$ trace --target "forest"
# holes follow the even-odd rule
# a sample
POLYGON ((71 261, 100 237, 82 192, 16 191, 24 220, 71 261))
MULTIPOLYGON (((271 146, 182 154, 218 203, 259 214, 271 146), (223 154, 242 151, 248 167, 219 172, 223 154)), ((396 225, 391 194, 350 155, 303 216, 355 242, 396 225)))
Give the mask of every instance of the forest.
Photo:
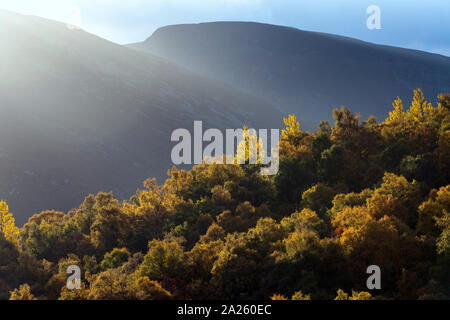
POLYGON ((450 299, 450 95, 440 95, 436 103, 427 102, 421 89, 416 89, 409 106, 404 106, 400 97, 394 101, 392 110, 382 123, 371 117, 366 120, 344 107, 333 110, 334 123, 322 120, 315 133, 302 131, 296 117, 292 114, 286 117, 280 139, 279 170, 275 176, 261 176, 259 165, 200 164, 187 171, 174 167, 168 171, 168 179, 162 184, 151 178, 127 201, 120 201, 111 193, 100 192, 86 197, 78 207, 66 212, 50 210, 34 214, 23 227, 18 228, 6 202, 0 201, 0 299, 23 300, 160 300, 164 299, 187 300, 249 300, 260 299, 287 300, 450 299), (381 289, 368 290, 366 268, 375 264, 381 269, 381 289), (67 287, 67 267, 75 264, 81 268, 81 288, 72 290, 67 287))

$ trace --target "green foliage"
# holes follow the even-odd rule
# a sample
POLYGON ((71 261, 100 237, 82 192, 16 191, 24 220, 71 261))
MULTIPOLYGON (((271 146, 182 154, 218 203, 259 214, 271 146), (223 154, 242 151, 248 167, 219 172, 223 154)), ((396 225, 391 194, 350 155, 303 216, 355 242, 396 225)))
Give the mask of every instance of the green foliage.
POLYGON ((100 208, 93 223, 91 224, 90 233, 91 242, 99 252, 106 252, 111 250, 116 247, 124 245, 127 234, 128 216, 123 213, 117 201, 109 201, 106 205, 100 208))
POLYGON ((330 184, 334 184, 342 179, 342 169, 344 166, 345 157, 344 159, 344 148, 341 146, 335 144, 330 148, 322 152, 321 157, 319 163, 318 173, 320 180, 326 183, 330 184))
POLYGON ((279 171, 275 177, 274 181, 277 193, 279 199, 293 203, 298 202, 301 198, 302 193, 314 182, 315 176, 312 162, 305 162, 298 159, 293 159, 285 157, 280 157, 279 171))
POLYGON ((409 156, 405 157, 401 163, 400 168, 400 173, 405 177, 410 180, 415 179, 420 182, 422 182, 429 188, 441 185, 442 181, 442 175, 439 167, 438 160, 435 154, 429 153, 425 153, 427 154, 422 154, 415 157, 413 156, 409 156))
POLYGON ((185 254, 181 245, 176 242, 171 242, 154 240, 149 243, 149 249, 144 258, 144 260, 137 271, 137 276, 146 276, 153 280, 161 280, 165 277, 173 278, 183 274, 185 254))
POLYGON ((304 229, 310 230, 318 233, 322 237, 327 234, 328 230, 326 223, 321 219, 318 216, 315 212, 309 209, 304 209, 300 212, 295 212, 289 217, 283 218, 281 222, 282 227, 288 232, 300 231, 304 229))
POLYGON ((437 219, 437 224, 442 230, 442 232, 438 239, 437 246, 438 253, 443 255, 450 256, 450 214, 448 211, 444 211, 443 216, 437 219))
POLYGON ((323 184, 320 183, 307 190, 302 194, 302 202, 305 207, 310 209, 318 213, 322 219, 324 218, 327 210, 331 208, 332 201, 336 193, 334 189, 323 184))
POLYGON ((100 265, 101 265, 102 270, 112 269, 115 268, 119 267, 128 260, 130 256, 130 252, 125 248, 120 249, 116 248, 109 253, 106 253, 103 260, 100 265))

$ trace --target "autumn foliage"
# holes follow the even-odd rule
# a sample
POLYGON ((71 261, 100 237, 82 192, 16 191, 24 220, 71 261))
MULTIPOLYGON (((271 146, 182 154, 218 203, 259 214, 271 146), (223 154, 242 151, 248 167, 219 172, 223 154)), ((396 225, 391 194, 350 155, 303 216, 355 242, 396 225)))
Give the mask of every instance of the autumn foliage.
POLYGON ((0 299, 266 299, 287 300, 331 299, 344 300, 390 299, 450 299, 450 105, 448 96, 441 96, 436 106, 427 102, 422 92, 416 89, 410 106, 406 109, 400 99, 395 100, 392 111, 384 122, 379 123, 372 117, 365 121, 344 107, 333 112, 335 123, 321 122, 316 134, 302 131, 296 117, 292 115, 285 119, 280 145, 280 171, 273 177, 259 175, 258 165, 236 165, 200 164, 187 171, 174 168, 168 172, 169 178, 160 186, 151 178, 129 200, 121 202, 108 192, 88 196, 80 206, 68 212, 46 211, 36 214, 19 230, 5 202, 0 202, 0 299), (376 264, 382 269, 382 289, 369 291, 366 285, 366 268, 376 264), (68 265, 78 265, 82 271, 81 290, 68 290, 66 286, 68 265))

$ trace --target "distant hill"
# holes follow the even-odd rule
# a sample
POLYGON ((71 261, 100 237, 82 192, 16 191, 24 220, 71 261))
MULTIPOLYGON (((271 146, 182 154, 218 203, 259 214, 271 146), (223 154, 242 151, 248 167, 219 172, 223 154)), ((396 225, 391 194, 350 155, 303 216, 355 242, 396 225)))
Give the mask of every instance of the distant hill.
POLYGON ((364 118, 373 115, 383 121, 392 106, 392 102, 398 95, 408 102, 413 89, 422 88, 426 96, 434 98, 437 94, 450 91, 450 57, 405 49, 373 44, 345 37, 328 34, 304 31, 288 27, 246 22, 216 22, 210 23, 176 25, 160 28, 144 42, 129 45, 131 47, 158 55, 200 74, 224 81, 251 94, 262 98, 280 108, 284 113, 293 112, 301 119, 308 129, 313 129, 318 121, 330 118, 332 109, 344 105, 351 109, 360 111, 364 118))
POLYGON ((266 103, 223 83, 201 77, 160 58, 112 43, 80 30, 70 30, 65 24, 34 17, 0 11, 0 114, 0 198, 7 201, 19 224, 24 223, 29 216, 44 209, 68 210, 79 204, 87 193, 112 190, 118 198, 124 199, 133 194, 144 179, 156 176, 161 181, 170 167, 171 133, 176 128, 192 128, 194 120, 203 120, 205 127, 236 128, 248 124, 260 129, 280 124, 282 114, 266 103))
POLYGON ((45 209, 68 210, 79 204, 87 193, 112 190, 120 200, 128 198, 145 178, 156 176, 161 182, 171 166, 170 153, 172 146, 170 135, 175 128, 192 128, 193 120, 204 120, 204 127, 235 128, 247 125, 257 128, 280 127, 283 114, 296 113, 306 128, 312 130, 320 119, 329 119, 332 108, 342 105, 382 118, 391 107, 391 102, 396 96, 409 97, 413 88, 421 87, 428 97, 450 89, 450 58, 421 52, 370 44, 347 38, 255 23, 214 23, 165 27, 156 31, 145 43, 129 45, 135 49, 115 44, 83 31, 70 29, 65 24, 35 17, 0 11, 0 40, 3 45, 0 53, 0 198, 7 201, 19 224, 24 223, 29 216, 45 209))

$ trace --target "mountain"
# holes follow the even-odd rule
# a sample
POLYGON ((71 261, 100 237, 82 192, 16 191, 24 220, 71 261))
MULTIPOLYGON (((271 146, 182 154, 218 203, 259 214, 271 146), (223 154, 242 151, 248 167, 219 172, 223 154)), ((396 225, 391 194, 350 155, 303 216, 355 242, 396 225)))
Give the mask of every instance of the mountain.
POLYGON ((450 58, 443 56, 419 51, 374 44, 336 35, 304 31, 287 27, 247 22, 216 22, 210 23, 175 25, 161 28, 154 32, 146 41, 129 45, 130 47, 157 55, 207 77, 220 80, 261 98, 276 106, 285 113, 295 113, 306 125, 308 129, 314 129, 318 121, 330 118, 332 109, 344 105, 353 110, 359 110, 364 118, 374 114, 379 120, 384 120, 395 98, 399 96, 406 101, 410 99, 413 89, 421 87, 427 97, 435 98, 439 93, 450 91, 450 58))
POLYGON ((170 142, 171 132, 178 127, 192 130, 194 120, 204 120, 204 127, 225 128, 237 128, 248 125, 258 128, 269 128, 280 124, 281 114, 268 104, 224 83, 200 76, 158 57, 115 44, 81 30, 69 28, 64 24, 36 17, 0 11, 0 109, 0 199, 6 200, 18 223, 23 224, 28 217, 45 209, 68 210, 80 204, 86 194, 112 190, 118 198, 125 199, 134 193, 144 179, 157 176, 162 181, 171 165, 170 152, 175 143, 170 142))

